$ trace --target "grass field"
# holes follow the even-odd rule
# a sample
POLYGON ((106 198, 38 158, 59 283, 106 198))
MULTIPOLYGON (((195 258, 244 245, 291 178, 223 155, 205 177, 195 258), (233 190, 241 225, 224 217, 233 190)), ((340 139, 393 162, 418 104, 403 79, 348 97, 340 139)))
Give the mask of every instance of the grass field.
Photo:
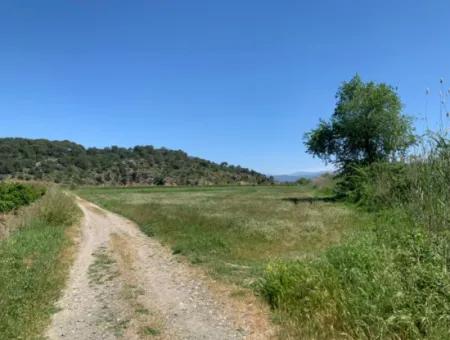
POLYGON ((276 186, 244 187, 231 187, 120 188, 85 188, 78 191, 80 195, 108 209, 121 214, 137 222, 147 235, 156 237, 163 243, 171 247, 174 253, 186 256, 191 262, 202 266, 213 276, 242 285, 248 286, 260 278, 268 262, 274 259, 296 259, 314 256, 330 246, 339 242, 346 233, 370 225, 370 217, 343 204, 331 202, 329 197, 319 196, 313 191, 296 186, 276 186))
POLYGON ((427 233, 422 227, 411 224, 411 215, 404 208, 390 209, 372 213, 352 205, 334 201, 311 186, 300 186, 132 188, 86 188, 78 190, 80 195, 137 222, 144 232, 171 247, 174 253, 181 254, 216 278, 250 288, 263 296, 273 309, 274 320, 279 324, 279 336, 283 339, 415 339, 419 338, 440 339, 449 337, 448 325, 450 285, 447 272, 448 254, 446 238, 427 233))

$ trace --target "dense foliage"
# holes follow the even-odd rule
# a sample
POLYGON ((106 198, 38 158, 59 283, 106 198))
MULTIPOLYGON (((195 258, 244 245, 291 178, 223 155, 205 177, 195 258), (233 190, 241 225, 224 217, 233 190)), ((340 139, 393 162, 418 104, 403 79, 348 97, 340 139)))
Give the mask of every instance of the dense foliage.
POLYGON ((45 188, 41 186, 35 185, 26 185, 21 183, 5 182, 0 182, 0 213, 4 213, 18 208, 22 206, 30 204, 45 193, 45 188))
POLYGON ((305 135, 305 142, 308 152, 326 161, 334 163, 339 169, 344 170, 351 165, 366 165, 374 162, 392 160, 403 154, 414 141, 411 122, 409 118, 401 114, 402 105, 396 91, 391 87, 383 83, 379 84, 372 82, 364 83, 358 75, 348 82, 344 82, 336 94, 337 102, 335 110, 330 121, 321 121, 318 127, 305 135))
POLYGON ((188 156, 185 152, 147 146, 137 146, 133 148, 123 148, 115 146, 104 148, 87 148, 69 141, 51 141, 43 139, 36 140, 17 138, 2 138, 0 142, 0 177, 24 179, 46 180, 65 183, 100 185, 131 185, 136 184, 159 185, 198 185, 242 183, 247 184, 256 184, 271 183, 271 179, 254 171, 225 163, 219 164, 195 157, 188 156))

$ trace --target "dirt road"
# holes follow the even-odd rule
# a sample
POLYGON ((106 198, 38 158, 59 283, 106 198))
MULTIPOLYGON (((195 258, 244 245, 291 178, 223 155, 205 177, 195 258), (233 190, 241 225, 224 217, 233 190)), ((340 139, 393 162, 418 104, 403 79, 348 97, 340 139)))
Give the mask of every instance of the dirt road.
POLYGON ((145 235, 129 220, 100 208, 79 198, 78 202, 84 214, 81 230, 78 253, 70 273, 70 277, 62 298, 58 303, 58 311, 54 316, 46 335, 51 339, 202 339, 267 339, 272 337, 267 316, 261 309, 254 298, 249 297, 238 300, 230 297, 230 291, 171 254, 169 250, 145 235))

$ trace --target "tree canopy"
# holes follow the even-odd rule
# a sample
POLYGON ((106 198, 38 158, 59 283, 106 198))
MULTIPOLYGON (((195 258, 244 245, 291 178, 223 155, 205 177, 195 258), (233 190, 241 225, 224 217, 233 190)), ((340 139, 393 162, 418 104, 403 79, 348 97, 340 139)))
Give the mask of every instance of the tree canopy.
POLYGON ((336 96, 337 102, 333 115, 329 121, 320 120, 318 127, 304 135, 305 144, 309 153, 335 165, 343 171, 350 164, 366 165, 379 161, 387 161, 395 159, 405 153, 408 148, 415 142, 411 118, 402 114, 402 106, 399 96, 394 88, 384 83, 364 82, 357 74, 349 82, 344 82, 337 92, 336 96))
POLYGON ((273 180, 252 170, 224 163, 219 164, 203 159, 191 156, 180 150, 172 150, 150 146, 137 146, 133 148, 124 148, 115 146, 104 148, 85 148, 81 145, 68 141, 51 141, 43 139, 0 138, 0 179, 7 178, 45 180, 66 183, 108 185, 197 185, 220 184, 269 184, 273 180))

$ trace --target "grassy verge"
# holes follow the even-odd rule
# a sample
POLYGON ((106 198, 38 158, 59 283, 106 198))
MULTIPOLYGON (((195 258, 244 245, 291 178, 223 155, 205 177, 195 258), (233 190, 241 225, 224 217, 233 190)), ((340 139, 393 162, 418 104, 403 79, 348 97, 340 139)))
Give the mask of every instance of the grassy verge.
POLYGON ((14 231, 8 238, 0 242, 0 333, 2 338, 9 339, 29 339, 39 337, 47 324, 65 279, 69 260, 68 255, 65 251, 70 244, 69 227, 75 223, 79 213, 78 209, 71 198, 57 190, 52 188, 39 200, 30 206, 19 210, 16 216, 8 222, 14 231))

